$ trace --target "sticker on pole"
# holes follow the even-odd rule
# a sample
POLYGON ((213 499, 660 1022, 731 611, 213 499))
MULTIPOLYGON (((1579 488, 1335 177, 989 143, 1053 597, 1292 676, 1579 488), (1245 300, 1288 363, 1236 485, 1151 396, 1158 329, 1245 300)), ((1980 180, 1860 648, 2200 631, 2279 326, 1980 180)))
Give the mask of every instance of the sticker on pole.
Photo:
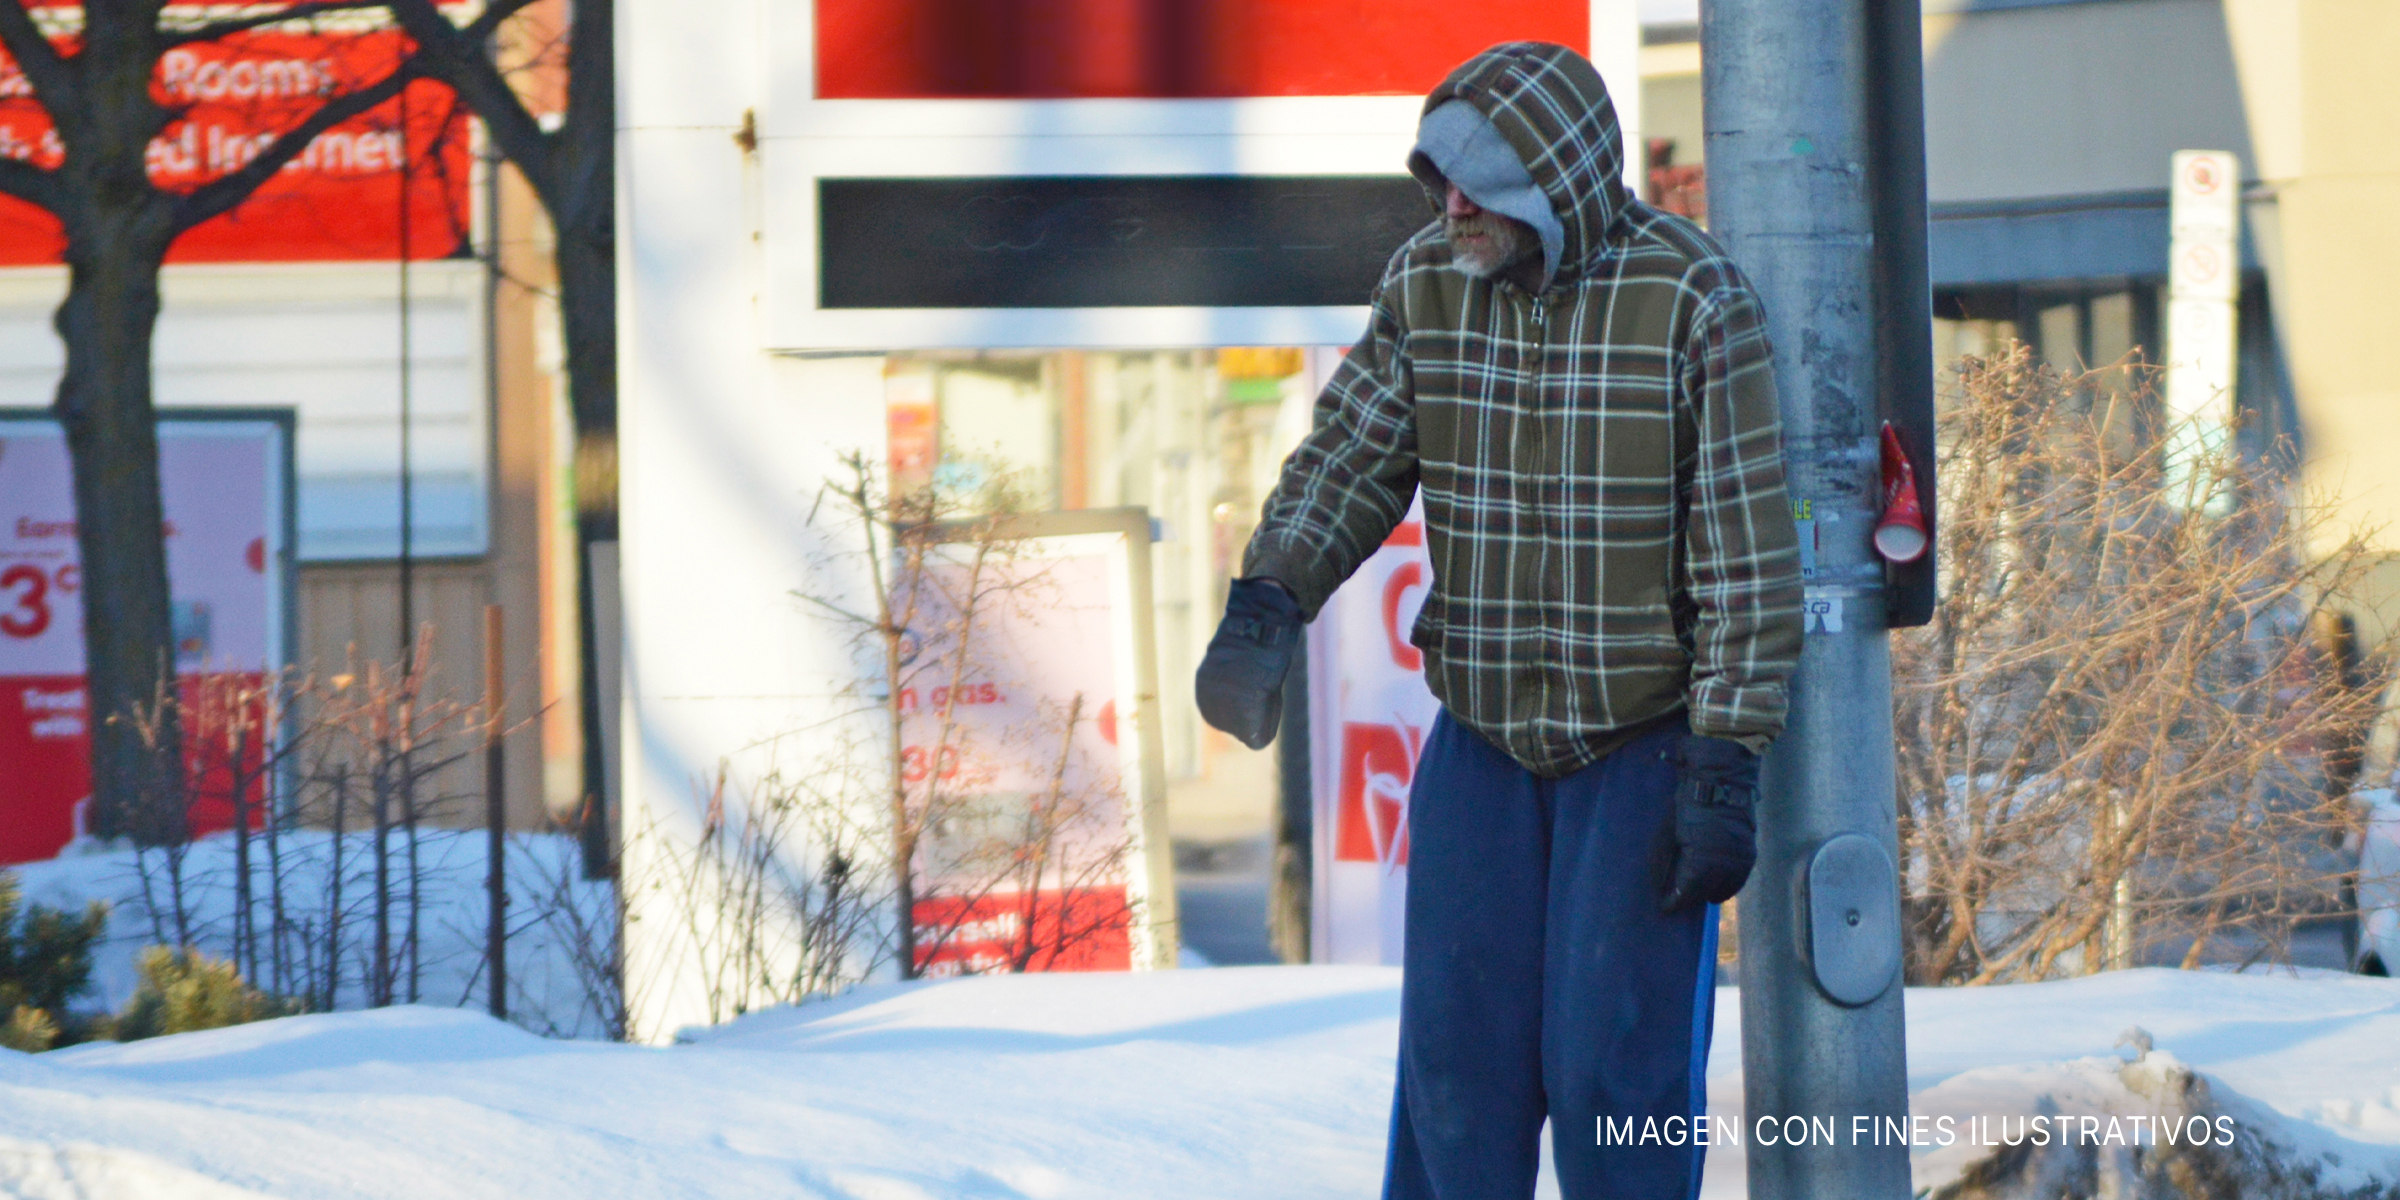
POLYGON ((1818 632, 1837 633, 1844 631, 1844 596, 1824 589, 1808 588, 1803 591, 1804 632, 1818 632))

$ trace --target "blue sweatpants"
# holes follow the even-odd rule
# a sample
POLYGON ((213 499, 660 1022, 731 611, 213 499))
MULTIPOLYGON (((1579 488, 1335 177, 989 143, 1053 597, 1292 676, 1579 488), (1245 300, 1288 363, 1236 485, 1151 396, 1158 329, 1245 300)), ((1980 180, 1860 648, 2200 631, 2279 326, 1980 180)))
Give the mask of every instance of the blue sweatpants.
POLYGON ((1554 780, 1537 777, 1444 712, 1437 719, 1415 771, 1408 812, 1409 856, 1398 1077, 1384 1195, 1387 1200, 1523 1200, 1534 1193, 1543 1118, 1552 1121, 1554 1158, 1565 1200, 1684 1200, 1697 1192, 1703 1149, 1690 1144, 1691 1116, 1704 1111, 1718 915, 1715 905, 1662 915, 1651 863, 1658 833, 1671 814, 1676 770, 1670 756, 1681 722, 1667 722, 1572 775, 1554 780), (1660 1131, 1659 1141, 1601 1146, 1600 1122, 1609 1118, 1660 1131))

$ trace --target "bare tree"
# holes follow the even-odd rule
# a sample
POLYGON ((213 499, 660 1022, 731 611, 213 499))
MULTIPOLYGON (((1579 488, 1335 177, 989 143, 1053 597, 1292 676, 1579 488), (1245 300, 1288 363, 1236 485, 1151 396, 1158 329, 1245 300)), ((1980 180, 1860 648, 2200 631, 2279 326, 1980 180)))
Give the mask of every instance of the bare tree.
MULTIPOLYGON (((319 782, 344 798, 355 792, 362 800, 371 834, 372 949, 367 959, 367 1002, 374 1007, 421 999, 426 872, 421 857, 425 825, 461 797, 439 793, 432 780, 473 753, 481 720, 479 711, 455 700, 430 694, 424 652, 413 648, 396 669, 371 660, 360 675, 339 678, 314 718, 327 738, 344 738, 345 756, 321 760, 319 782)), ((430 627, 418 641, 430 641, 430 627)))
POLYGON ((228 933, 229 961, 250 981, 285 976, 284 902, 281 851, 285 815, 271 810, 277 782, 304 743, 301 730, 284 719, 302 687, 280 672, 211 671, 198 677, 184 701, 183 733, 195 808, 220 809, 229 821, 234 845, 232 926, 228 933), (265 937, 260 934, 254 849, 261 841, 267 856, 268 906, 265 937))
POLYGON ((56 151, 0 158, 0 192, 37 206, 62 224, 70 286, 55 319, 67 360, 55 397, 73 463, 90 707, 93 714, 91 828, 155 844, 177 836, 179 823, 145 825, 139 815, 177 812, 177 805, 140 800, 182 796, 181 738, 171 706, 158 714, 168 725, 147 735, 119 717, 171 686, 174 667, 152 392, 152 336, 160 305, 159 267, 178 238, 202 223, 231 211, 301 155, 317 136, 398 96, 419 69, 406 57, 378 79, 325 81, 325 90, 297 104, 284 125, 247 161, 187 189, 160 186, 148 170, 154 140, 185 119, 188 110, 157 85, 163 55, 202 43, 234 46, 268 28, 371 5, 343 0, 275 5, 227 16, 212 7, 188 25, 170 20, 163 0, 89 0, 79 11, 0 0, 0 42, 24 78, 25 94, 56 130, 56 151), (41 20, 69 19, 46 31, 41 20))
POLYGON ((616 537, 616 411, 617 377, 614 180, 613 1, 574 0, 563 28, 556 23, 560 5, 528 0, 494 0, 464 26, 453 21, 435 0, 388 0, 388 10, 420 48, 418 60, 424 72, 449 84, 484 123, 495 145, 519 170, 548 215, 555 234, 554 258, 575 449, 579 648, 584 770, 584 838, 588 873, 613 872, 600 796, 604 770, 591 544, 616 537), (545 101, 563 71, 563 98, 554 108, 545 101))
POLYGON ((2224 452, 2170 471, 2168 447, 2190 443, 2161 415, 2136 367, 2062 377, 2018 348, 1960 366, 1961 398, 1941 429, 1944 589, 1930 625, 1894 636, 1901 831, 1907 862, 1909 977, 1918 983, 2023 981, 2160 959, 2194 965, 2233 934, 2258 953, 2273 953, 2296 920, 2338 907, 2339 839, 2350 818, 2341 794, 2380 691, 2380 670, 2343 675, 2316 633, 2353 592, 2369 560, 2358 536, 2337 537, 2271 475, 2224 452))
MULTIPOLYGON (((981 781, 984 771, 970 765, 952 697, 964 695, 980 665, 977 640, 987 612, 1013 584, 994 556, 1006 557, 988 512, 958 539, 969 547, 946 588, 932 586, 942 541, 927 534, 946 519, 960 517, 958 501, 929 486, 893 496, 881 488, 875 466, 862 453, 850 452, 843 460, 850 477, 827 493, 836 501, 838 522, 856 533, 871 589, 872 610, 859 614, 824 596, 801 596, 869 645, 882 671, 857 686, 860 697, 879 713, 888 755, 886 814, 889 827, 895 957, 904 978, 921 972, 929 947, 920 947, 918 923, 922 904, 920 847, 929 832, 951 818, 954 803, 981 781), (937 715, 932 739, 912 745, 905 728, 908 713, 922 702, 937 715)), ((980 506, 1003 511, 1010 507, 1004 495, 980 506)))
POLYGON ((1105 961, 1128 946, 1138 916, 1123 887, 1134 838, 1111 750, 1080 743, 1107 739, 1091 695, 1044 696, 1012 667, 1014 625, 1048 610, 1059 595, 1049 560, 1025 553, 1014 477, 994 469, 970 492, 924 487, 890 495, 873 460, 850 452, 841 481, 827 486, 810 518, 827 537, 818 577, 858 579, 860 595, 803 592, 795 598, 855 642, 857 671, 842 687, 843 704, 823 722, 749 747, 766 764, 742 780, 728 763, 693 783, 700 820, 689 829, 652 818, 627 833, 626 918, 658 932, 661 956, 624 981, 626 1004, 639 1010, 644 990, 667 977, 692 981, 711 1021, 839 990, 888 967, 905 979, 940 973, 1069 969, 1105 961))

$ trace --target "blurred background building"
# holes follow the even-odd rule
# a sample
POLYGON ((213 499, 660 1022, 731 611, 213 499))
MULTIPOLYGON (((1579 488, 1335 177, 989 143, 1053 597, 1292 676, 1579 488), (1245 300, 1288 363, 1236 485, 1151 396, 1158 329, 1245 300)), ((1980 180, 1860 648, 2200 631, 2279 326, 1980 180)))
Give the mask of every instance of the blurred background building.
MULTIPOLYGON (((2400 474, 2400 374, 2381 359, 2400 275, 2400 112, 2400 7, 2381 0, 1925 0, 1926 123, 1938 364, 2018 339, 2060 368, 2102 367, 2129 358, 2163 363, 2170 156, 2179 149, 2229 150, 2243 163, 2238 443, 2248 455, 2279 464, 2305 497, 2337 506, 2339 531, 2366 535, 2382 556, 2369 596, 2328 634, 2344 655, 2390 645, 2400 625, 2400 474)), ((1652 200, 1704 216, 1705 179, 1697 5, 1690 0, 1646 0, 1642 75, 1652 200)), ((2375 738, 2383 771, 2400 741, 2388 717, 2375 738)))

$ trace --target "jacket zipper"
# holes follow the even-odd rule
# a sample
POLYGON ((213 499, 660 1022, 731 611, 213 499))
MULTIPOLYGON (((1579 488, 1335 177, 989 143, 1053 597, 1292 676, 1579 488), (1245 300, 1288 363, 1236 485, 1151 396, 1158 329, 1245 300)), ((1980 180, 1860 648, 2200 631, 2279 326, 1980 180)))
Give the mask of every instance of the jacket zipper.
MULTIPOLYGON (((1532 300, 1534 370, 1530 378, 1538 449, 1537 469, 1542 472, 1535 494, 1542 498, 1542 520, 1545 527, 1550 523, 1547 470, 1549 463, 1549 419, 1543 385, 1547 372, 1547 300, 1537 293, 1532 300)), ((1552 712, 1552 665, 1545 661, 1540 665, 1537 720, 1546 720, 1552 712)), ((1547 578, 1552 548, 1546 527, 1539 546, 1535 584, 1539 590, 1547 578)), ((1547 605, 1536 604, 1537 611, 1547 605)))

